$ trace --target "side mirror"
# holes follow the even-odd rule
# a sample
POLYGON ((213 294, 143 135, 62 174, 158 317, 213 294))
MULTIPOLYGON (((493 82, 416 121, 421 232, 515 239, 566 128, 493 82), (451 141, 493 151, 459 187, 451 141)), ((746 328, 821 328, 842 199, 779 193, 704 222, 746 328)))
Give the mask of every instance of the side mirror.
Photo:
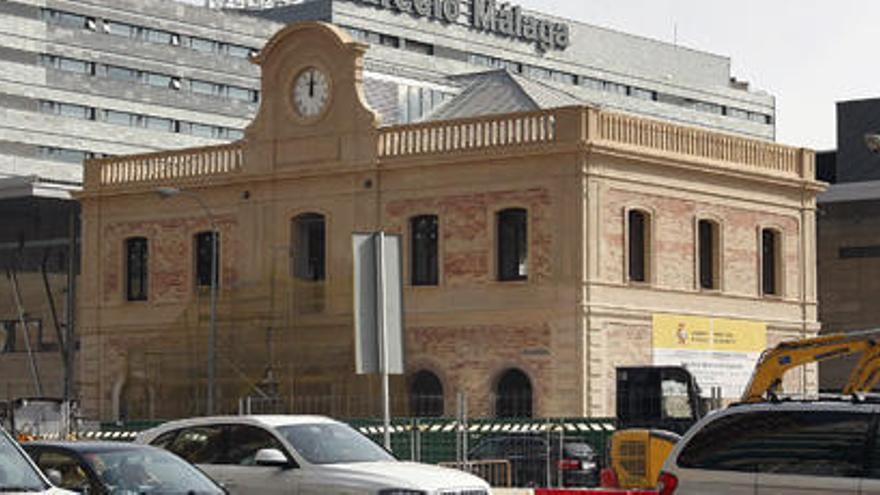
POLYGON ((59 470, 50 468, 45 471, 47 477, 52 484, 57 487, 61 487, 63 480, 63 476, 59 470))
POLYGON ((255 460, 255 464, 259 466, 276 467, 286 467, 290 466, 290 463, 284 454, 277 449, 271 448, 267 449, 261 449, 256 453, 255 460))

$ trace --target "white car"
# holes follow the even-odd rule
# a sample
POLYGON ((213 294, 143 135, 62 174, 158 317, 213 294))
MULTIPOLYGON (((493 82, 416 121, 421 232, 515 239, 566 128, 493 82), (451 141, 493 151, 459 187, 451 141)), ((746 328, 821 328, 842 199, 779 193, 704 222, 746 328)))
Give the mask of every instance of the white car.
POLYGON ((74 493, 56 488, 48 481, 15 441, 10 438, 2 428, 0 428, 0 493, 7 494, 23 494, 64 495, 74 493))
POLYGON ((658 489, 659 495, 821 495, 880 495, 880 445, 877 441, 878 419, 880 415, 880 402, 875 397, 856 400, 845 395, 833 400, 790 400, 777 403, 763 403, 735 405, 708 415, 690 429, 676 445, 667 458, 660 476, 658 489))
POLYGON ((165 448, 195 464, 232 494, 365 495, 490 495, 489 485, 482 479, 462 471, 425 464, 399 461, 375 443, 346 424, 322 416, 237 416, 197 418, 173 421, 141 433, 136 442, 165 448))

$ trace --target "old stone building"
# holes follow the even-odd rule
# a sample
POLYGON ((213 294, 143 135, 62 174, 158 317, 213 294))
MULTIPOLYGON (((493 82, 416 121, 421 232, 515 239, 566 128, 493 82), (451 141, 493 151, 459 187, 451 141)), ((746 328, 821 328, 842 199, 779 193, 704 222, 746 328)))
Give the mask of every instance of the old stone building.
MULTIPOLYGON (((814 201, 814 158, 810 151, 581 106, 499 114, 477 111, 478 96, 468 92, 439 109, 473 109, 442 120, 384 128, 362 95, 362 62, 366 48, 329 24, 306 23, 289 26, 270 40, 256 60, 262 71, 262 106, 242 141, 227 145, 88 161, 82 194, 83 262, 79 316, 81 350, 80 388, 86 413, 101 418, 170 417, 204 412, 212 222, 219 232, 219 285, 217 359, 217 411, 235 411, 242 397, 279 396, 286 411, 315 411, 341 416, 365 416, 379 412, 379 380, 354 373, 352 233, 382 230, 403 235, 406 374, 393 380, 396 413, 454 413, 459 393, 467 396, 470 415, 613 416, 615 366, 652 363, 657 315, 762 322, 769 343, 816 333, 814 201), (159 187, 177 187, 185 193, 162 199, 159 187)), ((791 379, 796 387, 815 387, 815 375, 806 372, 791 379)))

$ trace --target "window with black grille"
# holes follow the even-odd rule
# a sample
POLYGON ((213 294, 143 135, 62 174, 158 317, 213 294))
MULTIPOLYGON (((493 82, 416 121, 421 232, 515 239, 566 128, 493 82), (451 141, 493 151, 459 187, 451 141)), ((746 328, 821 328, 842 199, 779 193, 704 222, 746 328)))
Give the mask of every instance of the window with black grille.
POLYGON ((761 234, 761 264, 762 268, 761 273, 762 293, 765 295, 778 295, 780 292, 779 281, 780 283, 780 243, 778 231, 771 229, 762 229, 761 234))
POLYGON ((629 210, 628 215, 628 275, 630 281, 640 282, 644 282, 648 281, 649 261, 648 253, 649 249, 649 217, 647 213, 639 210, 629 210))
POLYGON ((215 284, 219 285, 220 259, 220 234, 207 231, 196 234, 195 239, 195 275, 197 287, 212 286, 212 271, 215 284), (212 267, 212 260, 214 255, 215 243, 217 261, 216 272, 212 267), (216 244, 214 239, 216 234, 216 244))
POLYGON ((125 244, 126 254, 126 299, 130 301, 140 301, 147 300, 148 296, 148 243, 146 238, 142 237, 133 237, 127 239, 125 244))
POLYGON ((526 280, 528 276, 528 251, 527 224, 527 210, 519 208, 501 210, 497 215, 497 238, 498 280, 505 281, 526 280))
POLYGON ((718 224, 710 220, 700 220, 698 223, 698 254, 699 284, 701 289, 718 289, 719 277, 719 252, 718 254, 719 245, 718 224))
POLYGON ((421 215, 410 218, 411 248, 411 285, 438 285, 438 217, 434 215, 421 215))

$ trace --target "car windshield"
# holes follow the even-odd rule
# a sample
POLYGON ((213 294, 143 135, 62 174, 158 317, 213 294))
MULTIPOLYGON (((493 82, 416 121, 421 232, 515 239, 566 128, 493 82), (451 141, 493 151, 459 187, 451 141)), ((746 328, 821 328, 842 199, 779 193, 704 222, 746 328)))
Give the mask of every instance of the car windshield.
POLYGON ((299 454, 312 464, 329 464, 386 461, 394 461, 394 457, 384 450, 374 442, 347 425, 334 423, 320 423, 316 424, 305 424, 282 426, 277 428, 299 454))
POLYGON ((4 432, 0 429, 0 492, 31 492, 47 490, 48 486, 14 443, 4 432))
POLYGON ((83 456, 99 477, 110 494, 126 494, 130 493, 145 494, 223 494, 222 490, 203 473, 184 461, 165 451, 149 448, 132 448, 121 450, 109 450, 86 453, 83 456))

